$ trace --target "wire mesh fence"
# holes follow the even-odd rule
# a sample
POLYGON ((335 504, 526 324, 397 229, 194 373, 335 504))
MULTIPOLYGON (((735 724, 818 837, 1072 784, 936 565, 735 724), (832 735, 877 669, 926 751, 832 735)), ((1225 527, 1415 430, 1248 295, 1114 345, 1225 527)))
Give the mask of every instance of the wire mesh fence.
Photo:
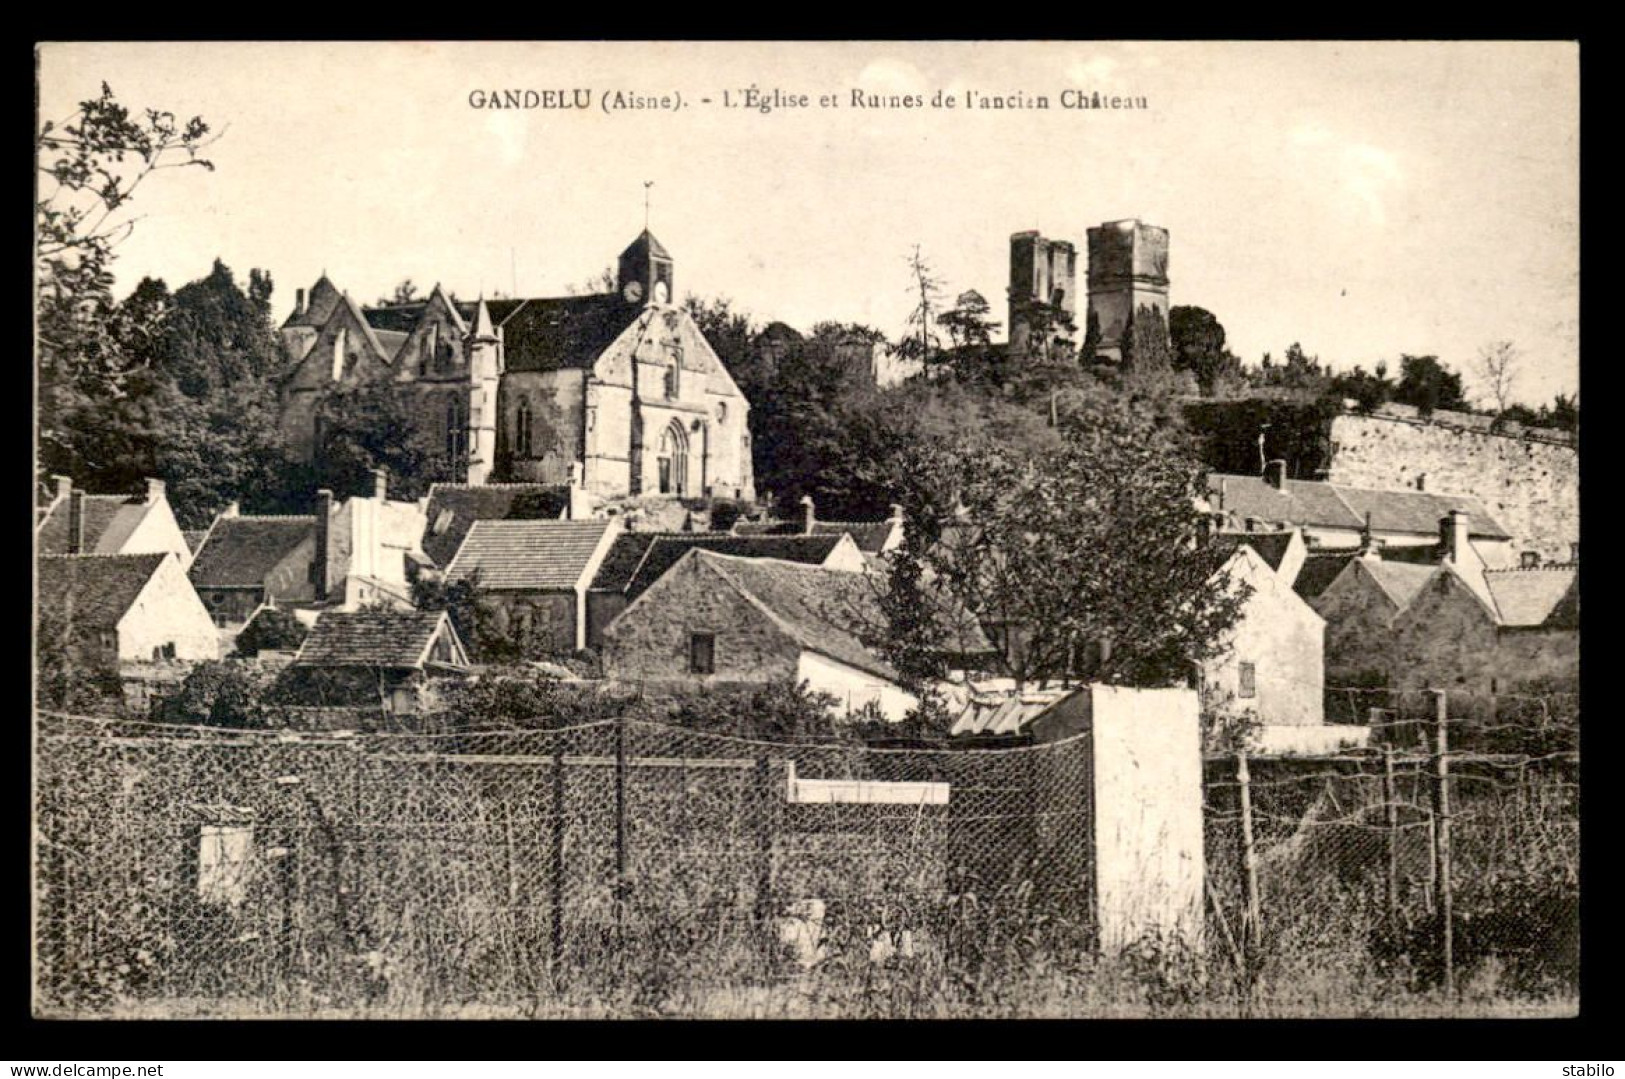
POLYGON ((1211 758, 1203 792, 1209 902, 1205 949, 1149 939, 1122 957, 1095 948, 1093 767, 1089 738, 1011 749, 877 749, 854 744, 776 744, 622 719, 553 730, 358 735, 248 732, 44 715, 36 740, 35 999, 42 1014, 120 1014, 146 1005, 179 1014, 646 1014, 996 1015, 1268 1012, 1270 987, 1293 986, 1292 1008, 1336 1010, 1442 983, 1441 905, 1452 902, 1453 968, 1468 981, 1492 967, 1499 992, 1575 993, 1578 889, 1577 753, 1551 747, 1536 723, 1536 752, 1448 751, 1446 817, 1439 812, 1439 755, 1411 738, 1430 729, 1421 698, 1413 714, 1391 699, 1371 750, 1309 760, 1250 760, 1245 782, 1232 755, 1211 758), (1446 818, 1455 845, 1441 868, 1438 830, 1446 818), (1311 970, 1326 996, 1302 990, 1311 970))

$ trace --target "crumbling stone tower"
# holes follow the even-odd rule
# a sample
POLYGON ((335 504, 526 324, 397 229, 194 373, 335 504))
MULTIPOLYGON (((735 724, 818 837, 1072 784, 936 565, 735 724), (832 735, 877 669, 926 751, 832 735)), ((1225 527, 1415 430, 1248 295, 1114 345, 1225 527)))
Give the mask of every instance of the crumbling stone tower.
POLYGON ((1124 336, 1132 321, 1157 313, 1164 328, 1169 324, 1169 281, 1168 274, 1169 234, 1166 229, 1141 223, 1137 218, 1106 223, 1087 230, 1088 258, 1088 335, 1094 336, 1095 358, 1114 363, 1122 361, 1124 336))
POLYGON ((1055 314, 1063 312, 1069 322, 1075 315, 1075 285, 1076 247, 1070 242, 1047 240, 1036 231, 1025 231, 1011 235, 1009 303, 1009 343, 1011 354, 1026 355, 1033 344, 1047 345, 1049 341, 1039 343, 1031 341, 1035 327, 1041 328, 1052 340, 1057 328, 1055 314))

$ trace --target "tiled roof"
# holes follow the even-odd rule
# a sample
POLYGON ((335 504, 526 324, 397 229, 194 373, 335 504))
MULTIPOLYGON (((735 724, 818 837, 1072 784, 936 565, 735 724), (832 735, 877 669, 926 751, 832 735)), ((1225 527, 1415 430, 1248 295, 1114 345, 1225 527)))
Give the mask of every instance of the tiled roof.
POLYGON ((1367 559, 1361 563, 1400 611, 1406 609, 1437 571, 1435 567, 1380 559, 1367 559))
POLYGON ((493 318, 498 320, 502 334, 504 362, 506 371, 547 371, 571 368, 590 368, 599 357, 643 311, 614 293, 524 301, 501 313, 497 302, 487 303, 493 318))
MULTIPOLYGON (((850 534, 860 550, 866 553, 880 553, 891 535, 894 521, 887 519, 878 521, 841 522, 814 520, 812 534, 820 536, 850 534)), ((805 526, 801 521, 769 521, 761 522, 737 521, 733 527, 734 533, 741 536, 803 535, 805 526)))
POLYGON ((207 529, 202 530, 186 530, 182 533, 190 553, 195 554, 203 542, 208 533, 207 529))
POLYGON ((1319 596, 1359 553, 1354 549, 1332 551, 1316 551, 1308 554, 1293 584, 1294 591, 1302 598, 1309 599, 1319 596))
POLYGON ((1494 600, 1502 626, 1529 627, 1552 623, 1577 623, 1578 592, 1576 571, 1571 565, 1528 569, 1487 570, 1484 574, 1485 583, 1494 600))
POLYGON ((303 643, 294 661, 294 666, 373 667, 396 669, 420 667, 434 638, 443 628, 449 632, 450 623, 445 611, 396 611, 365 610, 353 612, 328 611, 320 616, 303 643))
POLYGON ((403 334, 408 334, 421 318, 427 306, 426 301, 406 304, 394 304, 363 309, 363 314, 366 320, 375 330, 403 334))
POLYGON ((112 630, 129 609, 168 554, 155 553, 131 555, 42 556, 38 561, 38 604, 41 615, 70 619, 73 627, 112 630))
POLYGON ((1466 495, 1439 494, 1417 491, 1386 491, 1334 486, 1344 502, 1362 519, 1370 511, 1373 531, 1404 532, 1438 535, 1440 520, 1452 510, 1464 510, 1469 516, 1469 536, 1483 539, 1511 539, 1510 535, 1493 517, 1479 499, 1466 495))
POLYGON ((446 572, 447 581, 458 580, 478 571, 481 589, 571 590, 582 575, 610 523, 604 520, 504 520, 475 522, 446 572))
POLYGON ((781 561, 744 558, 697 550, 687 556, 700 560, 767 613, 776 624, 806 649, 894 681, 901 676, 886 660, 862 642, 883 631, 884 623, 875 580, 865 574, 855 574, 781 561))
MULTIPOLYGON (((114 554, 142 522, 153 504, 146 501, 145 495, 84 495, 83 500, 84 524, 84 548, 80 553, 114 554)), ((36 528, 39 554, 67 554, 69 546, 70 499, 64 498, 55 503, 36 528)))
POLYGON ((426 529, 421 545, 424 552, 440 567, 448 567, 474 522, 484 520, 527 519, 557 519, 568 505, 568 487, 539 484, 461 485, 436 483, 430 487, 426 529))
POLYGON ((1244 533, 1224 532, 1214 536, 1214 544, 1221 549, 1232 550, 1243 545, 1252 547, 1274 571, 1280 569, 1295 533, 1290 531, 1244 533))
POLYGON ((628 600, 635 599, 671 568, 688 550, 699 549, 746 558, 765 558, 811 565, 821 565, 841 541, 841 535, 823 536, 737 536, 726 533, 630 533, 619 536, 593 582, 592 588, 625 592, 628 600))
POLYGON ((1317 481, 1285 480, 1280 491, 1258 476, 1212 473, 1207 486, 1215 510, 1221 509, 1239 521, 1251 516, 1267 522, 1357 531, 1364 526, 1367 512, 1371 513, 1371 528, 1377 532, 1406 532, 1422 535, 1438 533, 1440 519, 1456 508, 1470 514, 1470 536, 1482 539, 1504 539, 1511 538, 1476 497, 1403 490, 1392 491, 1357 488, 1317 481), (1223 506, 1217 502, 1222 486, 1223 506))
POLYGON ((188 572, 195 588, 256 588, 262 586, 267 575, 307 537, 314 533, 315 516, 246 516, 220 518, 196 555, 188 572))

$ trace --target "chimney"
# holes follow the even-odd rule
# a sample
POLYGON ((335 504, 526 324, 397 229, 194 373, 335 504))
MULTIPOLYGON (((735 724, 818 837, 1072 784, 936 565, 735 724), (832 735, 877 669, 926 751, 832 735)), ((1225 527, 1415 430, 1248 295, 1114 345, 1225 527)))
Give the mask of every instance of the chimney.
POLYGON ((1470 518, 1466 512, 1458 509, 1450 511, 1448 515, 1440 520, 1440 540, 1445 558, 1452 563, 1458 563, 1465 557, 1468 541, 1470 518))
POLYGON ((1286 462, 1282 459, 1274 459, 1267 462, 1264 473, 1265 482, 1274 489, 1281 491, 1284 487, 1286 462))
POLYGON ((148 477, 145 481, 146 487, 146 503, 152 504, 165 499, 165 481, 148 477))
POLYGON ((1245 518, 1244 525, 1246 533, 1254 533, 1260 531, 1260 520, 1252 515, 1245 518))
POLYGON ((1384 541, 1374 538, 1368 530, 1361 534, 1360 541, 1359 556, 1365 558, 1380 559, 1384 541))
POLYGON ((333 491, 321 488, 317 493, 313 571, 316 600, 325 601, 328 597, 329 542, 330 520, 333 504, 333 491))
POLYGON ((1227 477, 1222 476, 1219 478, 1218 495, 1218 503, 1216 508, 1220 511, 1224 511, 1226 507, 1227 483, 1227 477))
POLYGON ((84 525, 84 492, 79 490, 71 490, 68 509, 69 535, 67 553, 75 555, 84 553, 85 532, 84 525))
POLYGON ((304 315, 305 311, 305 291, 302 287, 296 290, 296 305, 293 313, 296 318, 304 315))
POLYGON ((816 520, 815 504, 810 495, 804 495, 799 501, 803 508, 803 534, 809 535, 813 533, 816 520))
POLYGON ((240 514, 240 505, 238 501, 232 500, 221 512, 220 516, 227 518, 237 518, 240 514))
POLYGON ((1417 491, 1425 491, 1426 473, 1418 473, 1415 486, 1417 491))
POLYGON ((374 488, 373 497, 381 502, 387 499, 387 471, 383 469, 373 469, 374 488))
POLYGON ((70 477, 61 475, 57 475, 52 477, 55 493, 55 499, 60 500, 66 499, 70 496, 72 489, 72 482, 70 477))
POLYGON ((1538 551, 1524 551, 1520 553, 1520 569, 1532 569, 1539 568, 1541 561, 1540 555, 1538 551))
POLYGON ((904 512, 903 507, 899 504, 890 504, 890 511, 889 520, 901 523, 904 519, 904 512))

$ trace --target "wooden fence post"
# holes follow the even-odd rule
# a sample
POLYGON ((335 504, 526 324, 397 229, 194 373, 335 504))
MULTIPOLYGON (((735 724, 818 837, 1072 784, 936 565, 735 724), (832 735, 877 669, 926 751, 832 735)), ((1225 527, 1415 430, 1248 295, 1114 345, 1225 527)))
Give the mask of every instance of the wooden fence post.
POLYGON ((1438 921, 1444 990, 1448 996, 1455 996, 1455 980, 1453 946, 1451 859, 1451 823, 1448 757, 1448 698, 1445 691, 1436 689, 1436 738, 1434 801, 1436 824, 1434 833, 1438 886, 1438 921))
POLYGON ((758 844, 757 918, 765 924, 772 916, 771 894, 772 890, 775 801, 771 778, 771 761, 763 754, 756 761, 756 793, 758 844))
POLYGON ((552 793, 551 884, 552 918, 551 931, 551 964, 556 983, 562 970, 564 932, 563 928, 565 893, 564 841, 566 832, 565 805, 565 759, 561 748, 552 755, 552 793))
POLYGON ((1387 909, 1390 920, 1397 924, 1399 916, 1399 838, 1397 788, 1394 765, 1394 750, 1392 744, 1384 746, 1384 762, 1383 785, 1387 834, 1388 858, 1386 886, 1387 909))
POLYGON ((1250 995, 1251 985, 1256 975, 1256 959, 1261 928, 1261 909, 1258 884, 1256 851, 1254 842, 1248 758, 1245 749, 1237 749, 1237 773, 1240 814, 1240 835, 1245 897, 1242 921, 1243 953, 1245 964, 1244 982, 1250 995))
POLYGON ((615 939, 617 951, 624 960, 624 904, 626 896, 627 860, 626 842, 627 822, 626 789, 627 749, 626 745, 627 721, 623 714, 615 720, 615 755, 614 778, 615 808, 615 855, 614 910, 615 939))

